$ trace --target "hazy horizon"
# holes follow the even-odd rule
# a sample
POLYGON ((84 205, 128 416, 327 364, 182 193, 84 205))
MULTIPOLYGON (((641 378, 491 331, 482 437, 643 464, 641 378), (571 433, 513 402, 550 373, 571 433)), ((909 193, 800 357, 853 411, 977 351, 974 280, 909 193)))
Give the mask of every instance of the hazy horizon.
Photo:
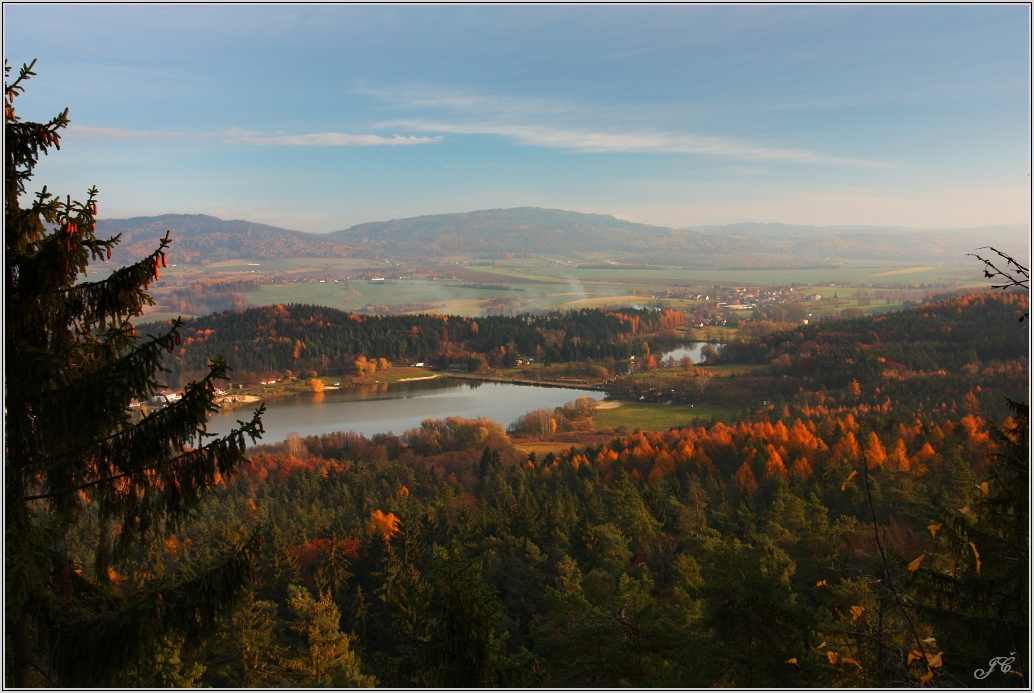
MULTIPOLYGON (((807 228, 830 233, 899 230, 936 233, 1003 230, 1010 231, 1022 231, 1031 229, 1031 223, 1003 224, 993 224, 965 227, 912 227, 896 225, 875 225, 847 224, 827 225, 789 224, 777 221, 753 221, 703 224, 678 227, 655 225, 637 220, 599 212, 586 213, 613 217, 617 221, 656 227, 660 229, 670 228, 688 230, 714 229, 741 226, 784 227, 799 229, 807 228)), ((359 226, 404 221, 426 217, 456 216, 490 212, 526 209, 560 212, 574 212, 570 210, 529 205, 524 207, 463 210, 436 214, 417 214, 410 217, 397 217, 365 220, 342 228, 302 232, 320 235, 327 235, 359 226)), ((228 223, 237 222, 260 223, 287 231, 303 231, 299 229, 243 218, 228 218, 202 212, 166 212, 158 214, 141 214, 124 217, 98 216, 99 221, 125 221, 133 219, 149 219, 170 216, 209 216, 228 223)))
POLYGON ((401 6, 25 5, 4 6, 5 58, 13 68, 37 58, 36 76, 15 104, 20 119, 45 120, 69 106, 71 123, 61 152, 41 159, 35 183, 77 198, 97 184, 102 217, 119 219, 172 213, 199 213, 322 234, 373 221, 526 206, 610 215, 631 222, 678 228, 748 222, 819 226, 888 226, 936 230, 1030 224, 1029 7, 1020 6, 756 6, 401 6))

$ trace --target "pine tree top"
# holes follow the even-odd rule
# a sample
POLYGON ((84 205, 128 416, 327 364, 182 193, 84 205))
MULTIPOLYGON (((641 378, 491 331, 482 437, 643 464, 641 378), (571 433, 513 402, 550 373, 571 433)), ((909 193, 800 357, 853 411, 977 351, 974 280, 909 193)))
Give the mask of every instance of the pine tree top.
POLYGON ((23 65, 14 81, 5 62, 5 463, 7 611, 19 634, 8 655, 15 685, 112 683, 121 671, 140 662, 164 636, 197 633, 244 587, 257 534, 220 566, 203 568, 191 583, 135 581, 131 589, 113 589, 109 571, 177 529, 209 490, 245 462, 246 436, 253 441, 261 435, 261 410, 226 437, 216 438, 206 432, 206 418, 215 410, 216 382, 228 378, 229 366, 221 357, 211 360, 207 375, 188 386, 181 400, 141 418, 131 416, 129 403, 148 398, 161 388, 162 359, 180 345, 179 320, 161 334, 139 336, 132 322, 153 301, 147 289, 160 278, 172 240, 167 232, 149 256, 96 282, 85 279, 91 262, 107 262, 120 237, 97 238, 98 190, 91 187, 84 201, 52 194, 46 187, 30 195, 29 187, 38 158, 60 148, 61 132, 68 124, 67 109, 44 124, 19 120, 15 107, 35 64, 23 65), (88 560, 67 548, 85 538, 94 555, 88 560))

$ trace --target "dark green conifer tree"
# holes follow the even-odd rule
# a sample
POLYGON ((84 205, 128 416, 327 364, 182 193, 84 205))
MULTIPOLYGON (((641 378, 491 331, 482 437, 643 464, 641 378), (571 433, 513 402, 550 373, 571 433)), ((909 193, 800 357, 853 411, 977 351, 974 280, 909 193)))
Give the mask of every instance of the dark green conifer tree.
POLYGON ((129 402, 150 397, 160 388, 161 358, 179 344, 178 321, 168 333, 140 338, 131 323, 152 300, 146 290, 159 276, 170 242, 168 233, 151 255, 96 282, 85 277, 91 261, 107 261, 120 238, 100 239, 94 233, 98 191, 91 189, 85 202, 25 190, 40 156, 60 146, 60 130, 68 125, 67 110, 44 124, 20 120, 13 109, 35 64, 23 66, 14 80, 5 61, 5 489, 6 685, 52 685, 61 687, 119 685, 131 671, 134 682, 170 639, 196 640, 247 583, 256 534, 220 565, 199 567, 190 580, 120 578, 118 571, 149 545, 173 533, 209 488, 244 461, 245 435, 255 440, 261 432, 260 411, 226 438, 205 437, 205 422, 214 405, 216 382, 227 377, 228 364, 217 359, 203 379, 187 387, 182 399, 137 421, 130 416, 129 402))

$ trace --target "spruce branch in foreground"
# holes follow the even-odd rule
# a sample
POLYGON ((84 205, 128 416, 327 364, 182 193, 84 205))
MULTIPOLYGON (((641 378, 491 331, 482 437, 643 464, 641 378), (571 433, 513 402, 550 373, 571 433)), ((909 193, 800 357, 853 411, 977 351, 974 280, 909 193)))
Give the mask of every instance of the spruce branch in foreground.
POLYGON ((60 148, 61 130, 68 125, 67 110, 44 124, 20 120, 13 105, 33 73, 34 62, 21 68, 14 80, 5 62, 5 494, 6 686, 111 686, 146 680, 159 652, 171 640, 200 639, 250 582, 252 559, 262 540, 255 530, 240 529, 241 542, 226 557, 187 567, 185 576, 144 577, 132 569, 141 554, 178 529, 219 481, 245 463, 246 438, 260 438, 262 409, 225 437, 207 434, 206 418, 217 409, 215 382, 229 379, 230 366, 221 358, 210 361, 207 376, 187 387, 181 400, 141 418, 130 415, 130 401, 152 397, 162 386, 163 359, 181 343, 179 320, 163 333, 142 338, 131 324, 153 300, 147 290, 160 276, 171 240, 167 233, 149 256, 98 281, 85 281, 91 262, 107 262, 120 239, 95 236, 98 190, 90 189, 84 202, 54 195, 45 188, 30 196, 26 191, 39 157, 60 148))

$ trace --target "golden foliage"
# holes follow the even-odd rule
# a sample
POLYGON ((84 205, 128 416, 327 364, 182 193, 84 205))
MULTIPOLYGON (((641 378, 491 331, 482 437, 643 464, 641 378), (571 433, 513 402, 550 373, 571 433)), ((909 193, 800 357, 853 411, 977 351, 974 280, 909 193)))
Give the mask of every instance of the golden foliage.
POLYGON ((379 509, 372 512, 369 522, 369 529, 373 532, 379 533, 387 540, 397 532, 399 524, 399 520, 394 514, 390 512, 386 514, 379 509))
POLYGON ((843 483, 841 487, 841 491, 845 491, 848 485, 858 473, 857 469, 852 471, 845 481, 843 483))

